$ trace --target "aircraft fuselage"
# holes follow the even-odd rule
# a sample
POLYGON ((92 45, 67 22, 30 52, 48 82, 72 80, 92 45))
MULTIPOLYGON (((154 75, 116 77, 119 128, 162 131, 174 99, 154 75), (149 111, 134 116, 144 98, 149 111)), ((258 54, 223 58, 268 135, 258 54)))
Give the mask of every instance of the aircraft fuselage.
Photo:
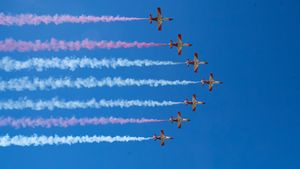
POLYGON ((187 60, 185 63, 188 65, 202 64, 207 64, 207 62, 201 61, 193 61, 187 60))
POLYGON ((222 82, 221 81, 209 80, 201 80, 201 83, 204 84, 210 85, 215 84, 222 84, 222 82))
POLYGON ((191 101, 186 100, 186 101, 183 102, 188 105, 192 105, 194 103, 191 101))
POLYGON ((184 62, 188 65, 194 65, 195 63, 195 61, 186 60, 188 61, 184 62))

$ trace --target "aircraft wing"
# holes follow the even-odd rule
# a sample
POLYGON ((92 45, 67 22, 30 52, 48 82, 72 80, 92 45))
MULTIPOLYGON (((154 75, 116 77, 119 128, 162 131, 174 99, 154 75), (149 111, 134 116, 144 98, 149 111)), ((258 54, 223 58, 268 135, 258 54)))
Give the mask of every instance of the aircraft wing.
POLYGON ((178 55, 181 55, 182 53, 182 47, 180 46, 178 46, 177 50, 178 48, 178 55))
POLYGON ((194 53, 194 72, 197 72, 198 70, 199 62, 198 57, 198 53, 194 53))
POLYGON ((213 88, 213 84, 209 84, 209 91, 212 91, 213 88))
POLYGON ((198 70, 198 66, 199 66, 198 62, 194 62, 194 72, 197 72, 198 70))
POLYGON ((192 111, 195 111, 196 109, 196 104, 197 106, 196 102, 192 104, 192 111))
POLYGON ((192 110, 195 111, 196 109, 197 103, 196 96, 195 93, 192 97, 192 110))
POLYGON ((164 135, 164 130, 161 130, 161 137, 165 136, 164 135))
POLYGON ((178 122, 178 128, 181 128, 181 122, 178 122))
POLYGON ((164 146, 164 141, 165 140, 161 139, 161 146, 164 146))
POLYGON ((162 29, 162 21, 158 21, 158 30, 161 31, 162 29))
POLYGON ((194 53, 194 62, 198 62, 198 53, 194 53))
MULTIPOLYGON (((177 44, 182 44, 182 38, 181 34, 178 34, 178 40, 177 44)), ((179 45, 177 46, 178 50, 178 55, 181 55, 182 51, 182 45, 179 45)))
POLYGON ((181 112, 178 112, 178 118, 182 117, 181 114, 181 112))
POLYGON ((195 93, 192 97, 192 102, 196 102, 196 96, 195 93))
POLYGON ((161 8, 157 8, 157 12, 158 16, 161 16, 162 15, 161 10, 161 8))
POLYGON ((178 42, 182 42, 182 35, 180 34, 178 34, 178 42))
POLYGON ((181 43, 182 45, 182 35, 180 34, 178 34, 178 44, 180 44, 181 43))
POLYGON ((214 80, 213 73, 210 73, 209 81, 213 81, 214 80))

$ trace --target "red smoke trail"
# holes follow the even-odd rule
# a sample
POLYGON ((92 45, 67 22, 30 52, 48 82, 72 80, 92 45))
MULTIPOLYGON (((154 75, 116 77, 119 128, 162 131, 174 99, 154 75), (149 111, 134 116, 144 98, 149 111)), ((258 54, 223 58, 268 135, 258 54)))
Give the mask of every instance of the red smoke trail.
POLYGON ((140 48, 144 48, 153 47, 164 46, 167 44, 148 42, 141 42, 133 41, 135 42, 111 41, 95 41, 87 39, 85 39, 81 41, 70 41, 58 40, 54 38, 53 37, 50 41, 46 41, 42 42, 41 40, 29 41, 15 40, 11 38, 9 38, 2 41, 0 41, 0 51, 5 52, 9 52, 16 51, 20 52, 39 51, 55 51, 64 50, 77 51, 81 49, 87 49, 91 50, 97 48, 105 49, 126 48, 131 48, 135 47, 140 48))
POLYGON ((38 15, 30 14, 10 15, 5 15, 4 13, 0 13, 0 25, 4 25, 8 26, 15 25, 19 26, 26 25, 31 25, 48 24, 52 23, 58 25, 58 24, 69 23, 86 23, 107 22, 120 22, 120 21, 124 22, 129 21, 148 20, 148 18, 127 17, 113 16, 89 16, 83 15, 79 16, 65 15, 56 15, 52 16, 48 15, 38 15))
POLYGON ((167 120, 152 119, 140 118, 141 119, 129 118, 119 118, 113 117, 105 118, 107 117, 81 118, 72 117, 70 118, 61 118, 63 117, 55 118, 34 118, 36 119, 28 118, 21 118, 17 119, 10 117, 0 117, 0 127, 10 126, 16 128, 21 128, 32 127, 30 128, 41 127, 49 128, 52 127, 67 127, 79 125, 81 126, 92 125, 97 125, 118 124, 133 124, 152 123, 163 122, 167 120))

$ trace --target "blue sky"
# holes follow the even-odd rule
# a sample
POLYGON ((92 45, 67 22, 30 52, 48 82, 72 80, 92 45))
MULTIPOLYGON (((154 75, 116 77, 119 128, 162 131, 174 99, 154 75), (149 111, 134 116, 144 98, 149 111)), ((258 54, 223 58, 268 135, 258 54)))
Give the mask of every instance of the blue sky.
POLYGON ((145 21, 106 23, 23 26, 0 27, 0 39, 11 37, 17 39, 28 40, 57 38, 67 40, 78 40, 86 38, 94 40, 111 40, 159 42, 167 42, 171 39, 175 39, 178 33, 182 34, 184 40, 193 44, 190 48, 183 49, 183 57, 178 57, 175 49, 162 48, 135 49, 137 48, 106 50, 101 49, 91 50, 51 52, 6 53, 2 52, 0 57, 9 56, 22 60, 30 57, 73 56, 82 56, 116 58, 182 61, 193 56, 194 51, 199 53, 199 58, 208 61, 210 65, 200 66, 198 74, 194 74, 191 68, 184 65, 143 68, 126 68, 97 70, 85 69, 73 71, 52 70, 43 72, 23 71, 10 73, 0 72, 0 78, 5 79, 25 76, 36 77, 86 77, 91 75, 97 77, 116 76, 136 78, 149 78, 175 80, 199 80, 208 76, 209 72, 214 72, 215 78, 224 81, 223 86, 217 86, 213 92, 209 93, 207 88, 198 85, 150 88, 146 87, 99 88, 78 90, 72 89, 60 89, 51 91, 19 92, 1 92, 0 100, 13 99, 26 96, 31 99, 48 99, 55 97, 71 100, 84 100, 92 98, 103 99, 144 99, 181 101, 195 93, 208 104, 199 107, 195 114, 188 106, 180 105, 171 107, 112 109, 59 110, 51 111, 1 111, 2 116, 29 117, 71 116, 84 117, 103 116, 160 118, 164 119, 176 115, 177 110, 193 121, 179 129, 168 123, 136 125, 113 125, 46 129, 42 128, 24 129, 1 128, 0 134, 18 135, 16 134, 30 135, 34 133, 48 135, 116 135, 151 136, 161 129, 165 129, 166 134, 174 136, 174 140, 167 142, 165 147, 161 147, 158 142, 150 141, 144 142, 87 144, 35 147, 9 147, 0 149, 0 161, 2 169, 17 168, 88 168, 92 169, 101 168, 211 168, 229 169, 272 168, 299 168, 299 132, 300 126, 298 102, 299 92, 299 40, 300 36, 299 9, 300 2, 293 0, 285 1, 281 0, 247 1, 234 0, 186 1, 125 1, 115 0, 88 1, 68 0, 61 2, 31 0, 26 2, 10 1, 0 1, 0 11, 10 14, 29 13, 43 14, 98 15, 114 15, 138 17, 148 17, 149 13, 155 13, 158 6, 162 8, 163 14, 174 18, 173 22, 164 23, 162 32, 158 32, 156 26, 145 21))

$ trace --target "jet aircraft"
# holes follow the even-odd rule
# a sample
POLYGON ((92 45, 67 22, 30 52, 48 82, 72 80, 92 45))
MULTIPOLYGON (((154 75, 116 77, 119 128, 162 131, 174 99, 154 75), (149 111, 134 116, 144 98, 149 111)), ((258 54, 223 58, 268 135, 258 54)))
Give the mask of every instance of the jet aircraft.
POLYGON ((177 123, 177 127, 180 128, 181 128, 182 121, 183 122, 188 122, 191 120, 187 118, 182 118, 181 113, 182 112, 178 112, 178 113, 177 117, 172 117, 169 119, 172 123, 175 122, 177 123))
POLYGON ((178 55, 181 55, 182 53, 182 49, 183 47, 192 46, 192 44, 188 43, 183 43, 182 40, 182 35, 180 34, 178 34, 178 40, 175 44, 171 39, 169 44, 170 48, 173 48, 173 46, 177 47, 178 55))
POLYGON ((173 139, 173 137, 167 136, 165 136, 164 131, 165 130, 161 130, 161 132, 160 136, 158 136, 154 135, 153 138, 154 141, 159 140, 160 140, 161 146, 165 146, 164 145, 165 140, 169 140, 173 139))
POLYGON ((157 17, 153 17, 151 13, 149 19, 151 25, 153 21, 156 21, 157 22, 158 30, 161 31, 162 29, 162 25, 163 21, 172 21, 173 19, 174 18, 163 17, 161 12, 161 8, 158 7, 157 10, 157 17))
POLYGON ((195 111, 196 111, 196 106, 199 104, 205 104, 205 102, 199 101, 196 100, 196 96, 195 93, 192 97, 192 99, 190 102, 187 98, 184 102, 184 104, 188 105, 192 105, 192 110, 195 111))

